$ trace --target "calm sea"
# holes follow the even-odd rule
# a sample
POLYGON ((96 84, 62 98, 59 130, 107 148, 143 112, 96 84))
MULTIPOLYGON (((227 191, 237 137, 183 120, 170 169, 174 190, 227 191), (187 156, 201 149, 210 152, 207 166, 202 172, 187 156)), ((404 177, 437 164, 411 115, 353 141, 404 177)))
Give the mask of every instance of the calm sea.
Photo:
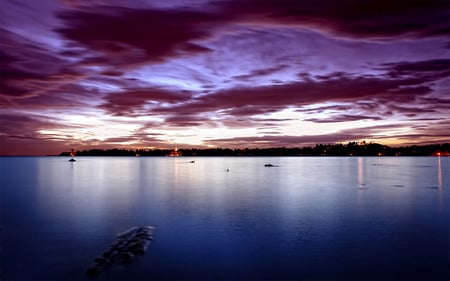
POLYGON ((335 279, 412 280, 449 279, 450 233, 450 157, 213 157, 209 158, 125 157, 79 157, 73 164, 63 157, 0 157, 0 239, 1 247, 0 280, 86 280, 85 271, 112 242, 117 234, 135 226, 154 225, 154 239, 145 254, 126 266, 112 266, 102 273, 96 280, 160 280, 193 279, 259 280, 268 279, 323 280, 335 279), (275 167, 264 167, 269 162, 275 167))

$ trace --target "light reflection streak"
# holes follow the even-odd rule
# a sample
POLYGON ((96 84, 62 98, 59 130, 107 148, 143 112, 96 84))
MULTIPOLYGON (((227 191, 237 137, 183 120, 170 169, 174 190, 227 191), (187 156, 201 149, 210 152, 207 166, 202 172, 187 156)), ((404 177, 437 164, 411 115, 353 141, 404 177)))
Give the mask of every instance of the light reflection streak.
MULTIPOLYGON (((437 166, 437 176, 438 194, 438 198, 439 210, 442 211, 443 203, 443 195, 442 191, 443 187, 442 172, 441 161, 441 157, 437 157, 438 161, 437 166)), ((450 251, 450 249, 448 250, 450 251)), ((449 253, 450 256, 450 252, 449 253)), ((450 248, 450 245, 449 246, 450 248)))
POLYGON ((358 187, 360 187, 364 185, 364 164, 362 156, 357 159, 358 167, 358 187))
POLYGON ((179 167, 178 168, 179 160, 176 156, 174 160, 173 167, 174 167, 173 171, 174 183, 174 187, 177 188, 178 188, 179 184, 179 169, 178 171, 179 167))
POLYGON ((364 158, 362 157, 358 157, 357 162, 357 179, 358 183, 357 190, 358 188, 357 197, 357 201, 358 207, 363 208, 364 202, 364 195, 362 194, 364 190, 359 190, 362 189, 367 189, 363 186, 365 185, 364 164, 364 158))
POLYGON ((442 190, 443 185, 442 176, 441 158, 442 157, 437 157, 438 161, 438 184, 439 190, 442 190))
MULTIPOLYGON (((439 156, 437 157, 438 161, 438 165, 437 163, 438 169, 438 178, 439 196, 439 200, 440 208, 442 205, 442 191, 443 187, 442 174, 441 157, 439 156)), ((448 263, 450 266, 450 230, 448 232, 448 263)), ((449 219, 448 226, 449 226, 448 229, 450 229, 450 220, 450 216, 448 216, 448 221, 449 219)), ((446 210, 446 212, 449 212, 449 210, 446 210)))

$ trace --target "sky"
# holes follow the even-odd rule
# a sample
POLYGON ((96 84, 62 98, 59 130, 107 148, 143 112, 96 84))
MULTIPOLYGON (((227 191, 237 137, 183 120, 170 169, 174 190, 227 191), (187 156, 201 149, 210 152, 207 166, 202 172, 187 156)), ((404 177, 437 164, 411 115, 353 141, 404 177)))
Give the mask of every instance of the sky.
POLYGON ((0 155, 49 155, 71 150, 120 148, 135 149, 200 148, 218 147, 227 148, 303 147, 323 143, 344 143, 352 141, 376 142, 392 146, 450 142, 450 1, 421 0, 313 1, 283 0, 137 0, 133 1, 105 0, 1 0, 0 5, 0 155))

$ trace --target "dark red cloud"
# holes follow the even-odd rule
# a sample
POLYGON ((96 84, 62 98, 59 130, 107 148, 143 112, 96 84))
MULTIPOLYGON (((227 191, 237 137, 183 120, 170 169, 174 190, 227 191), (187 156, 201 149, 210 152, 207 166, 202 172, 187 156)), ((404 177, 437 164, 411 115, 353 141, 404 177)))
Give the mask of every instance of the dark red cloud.
POLYGON ((0 155, 37 155, 57 153, 67 145, 70 143, 68 136, 58 135, 44 135, 38 132, 41 130, 49 130, 61 126, 58 119, 49 117, 37 116, 27 116, 17 113, 2 113, 0 116, 0 155))
POLYGON ((188 91, 179 92, 171 91, 158 88, 141 88, 137 89, 129 89, 126 91, 114 93, 110 93, 105 99, 105 101, 99 108, 106 110, 112 115, 129 115, 133 116, 141 114, 142 115, 150 115, 151 111, 144 110, 144 106, 152 102, 159 103, 171 103, 184 102, 191 99, 191 95, 188 91))
POLYGON ((343 36, 355 38, 379 38, 384 39, 397 37, 401 38, 408 37, 413 38, 435 36, 448 36, 450 29, 450 3, 445 0, 368 0, 364 1, 350 0, 337 1, 333 0, 309 1, 285 0, 235 0, 231 1, 206 1, 201 5, 194 5, 182 7, 173 5, 172 9, 151 7, 144 9, 136 9, 121 7, 106 8, 101 6, 83 7, 58 15, 66 21, 67 27, 58 30, 67 37, 91 46, 102 41, 107 44, 98 48, 113 52, 122 48, 121 43, 129 44, 147 50, 158 58, 165 57, 176 49, 198 48, 200 45, 190 45, 190 41, 204 37, 209 31, 198 28, 203 25, 212 28, 232 22, 244 22, 302 26, 330 32, 343 36), (149 38, 160 38, 160 42, 152 42, 148 39, 143 39, 137 34, 149 34, 149 38))
POLYGON ((221 147, 237 148, 238 147, 259 148, 282 147, 296 147, 312 145, 319 143, 331 143, 342 142, 350 140, 360 139, 358 135, 348 134, 341 134, 337 134, 321 135, 299 136, 273 135, 228 138, 207 140, 204 141, 206 144, 221 147))
MULTIPOLYGON (((287 84, 231 88, 196 97, 189 93, 181 94, 177 91, 156 89, 130 91, 107 95, 105 103, 100 107, 115 115, 126 115, 130 116, 149 115, 158 115, 167 116, 165 120, 166 124, 177 126, 199 126, 206 123, 213 124, 220 122, 228 126, 236 127, 252 126, 258 123, 250 117, 276 112, 288 108, 296 108, 301 112, 310 113, 331 112, 333 117, 320 118, 314 117, 305 120, 321 123, 326 122, 340 122, 360 120, 380 120, 394 112, 398 112, 407 116, 414 110, 410 107, 401 107, 399 103, 408 103, 416 106, 416 113, 432 113, 434 109, 428 108, 433 102, 420 104, 419 100, 431 92, 431 87, 421 85, 430 81, 430 76, 436 71, 438 76, 442 69, 435 69, 435 71, 429 71, 427 77, 404 77, 402 75, 392 79, 390 75, 382 76, 358 76, 342 73, 321 77, 320 80, 308 79, 287 84), (155 106, 147 110, 143 110, 144 106, 152 102, 169 102, 167 106, 155 106), (318 108, 306 108, 309 106, 328 102, 347 103, 339 105, 322 106, 318 108), (207 117, 212 114, 217 117, 214 122, 210 122, 207 117)), ((393 64, 386 71, 391 72, 393 68, 397 68, 399 64, 393 64)))
MULTIPOLYGON (((326 112, 343 112, 351 110, 354 106, 355 105, 351 105, 333 104, 334 105, 330 105, 315 107, 310 108, 304 107, 295 110, 298 112, 309 114, 316 114, 326 112)), ((378 105, 374 102, 358 102, 359 106, 364 108, 367 109, 373 109, 377 107, 378 105)))
POLYGON ((286 64, 282 64, 277 66, 269 68, 253 70, 251 73, 247 74, 239 75, 232 77, 235 79, 243 81, 251 81, 253 78, 258 77, 266 76, 280 71, 288 67, 286 64))
POLYGON ((27 116, 20 114, 7 113, 5 114, 0 114, 0 120, 3 120, 0 123, 0 129, 1 133, 8 136, 12 138, 21 138, 38 139, 38 133, 35 132, 39 130, 53 128, 57 123, 54 122, 54 120, 42 117, 31 116, 27 116))
POLYGON ((449 110, 450 106, 450 97, 446 98, 442 97, 430 97, 426 96, 428 97, 423 97, 419 100, 422 102, 428 104, 433 105, 435 110, 438 109, 444 109, 449 110))
POLYGON ((388 70, 388 76, 395 78, 408 76, 419 77, 422 79, 435 80, 442 78, 450 77, 450 59, 435 59, 433 60, 410 62, 395 62, 382 64, 380 69, 384 70, 388 70))
MULTIPOLYGON (((309 80, 280 85, 276 85, 235 88, 221 91, 195 99, 191 102, 166 108, 155 109, 156 112, 174 113, 181 112, 185 116, 189 114, 196 115, 215 112, 219 115, 248 117, 256 115, 269 113, 292 107, 299 107, 326 102, 354 102, 369 101, 374 99, 378 102, 385 101, 410 102, 429 92, 429 88, 422 88, 418 92, 415 87, 407 87, 421 82, 415 79, 390 79, 370 77, 341 77, 343 78, 318 81, 309 80)), ((379 119, 376 116, 372 118, 379 119)))
MULTIPOLYGON (((277 107, 273 107, 259 104, 257 105, 249 105, 243 104, 236 108, 229 108, 224 110, 221 114, 221 115, 232 116, 248 116, 261 115, 266 114, 273 113, 281 109, 277 107)), ((225 106, 227 105, 225 104, 221 104, 225 106)))
MULTIPOLYGON (((436 113, 436 108, 434 108, 434 104, 427 104, 431 107, 424 108, 417 105, 412 105, 414 106, 408 105, 401 105, 392 103, 388 105, 388 109, 392 111, 399 112, 400 112, 406 115, 416 116, 421 115, 428 113, 436 113)), ((419 105, 424 105, 419 103, 419 105)))
POLYGON ((355 101, 368 98, 394 96, 396 90, 408 85, 419 83, 413 79, 408 79, 390 80, 381 78, 369 77, 347 77, 339 79, 334 79, 323 81, 303 81, 280 85, 274 85, 246 88, 237 88, 223 91, 207 97, 211 104, 225 104, 233 107, 237 107, 245 105, 266 105, 270 107, 305 105, 328 101, 355 101))
POLYGON ((120 71, 108 70, 109 71, 104 71, 100 74, 107 76, 122 76, 123 74, 124 73, 120 71))
POLYGON ((16 138, 3 135, 0 135, 0 155, 4 156, 13 155, 40 155, 38 156, 47 155, 57 155, 63 151, 70 151, 71 147, 71 143, 66 141, 66 142, 59 141, 52 139, 40 138, 36 139, 24 138, 16 138))
POLYGON ((23 106, 22 108, 30 106, 36 107, 55 106, 60 100, 62 105, 69 106, 73 104, 81 105, 77 102, 86 94, 87 90, 80 90, 80 86, 74 83, 83 78, 85 74, 78 71, 71 64, 52 52, 52 50, 39 46, 29 39, 23 36, 1 28, 0 37, 2 41, 2 47, 1 54, 3 58, 0 63, 1 86, 0 89, 0 106, 23 106), (71 99, 65 99, 70 89, 73 89, 71 99), (76 94, 77 98, 72 97, 76 94))
MULTIPOLYGON (((167 139, 176 140, 168 135, 170 130, 178 132, 192 127, 218 129, 255 128, 272 136, 254 139, 262 145, 293 143, 300 140, 309 141, 309 137, 280 135, 284 125, 293 125, 298 119, 261 118, 287 109, 300 120, 321 123, 366 120, 369 125, 381 120, 389 122, 410 121, 414 134, 403 136, 435 141, 437 136, 444 138, 448 123, 439 123, 449 114, 448 83, 450 75, 447 40, 450 30, 449 1, 423 0, 313 1, 275 0, 195 1, 195 5, 173 5, 157 1, 113 2, 79 0, 76 5, 64 6, 60 1, 17 1, 0 3, 0 10, 4 15, 0 32, 0 106, 3 112, 1 137, 4 146, 12 149, 15 140, 29 147, 40 140, 50 143, 72 138, 81 132, 65 135, 65 129, 73 124, 61 124, 61 120, 41 117, 60 115, 76 124, 82 118, 102 119, 97 123, 120 124, 129 117, 144 117, 141 129, 136 132, 123 130, 112 138, 102 141, 85 133, 80 146, 98 145, 115 146, 130 142, 147 144, 151 146, 163 146, 167 139), (41 130, 64 132, 60 135, 40 134, 41 130), (151 135, 152 128, 164 131, 164 135, 151 135), (155 117, 154 121, 147 124, 148 116, 155 117), (436 52, 419 52, 435 48, 436 52)), ((313 142, 346 140, 372 135, 392 137, 389 133, 383 134, 388 128, 372 128, 355 131, 342 131, 333 136, 312 136, 313 142)), ((243 144, 251 139, 234 140, 243 144)))
POLYGON ((148 61, 160 61, 170 57, 180 56, 186 53, 200 53, 209 51, 209 49, 195 42, 209 37, 212 28, 223 22, 222 16, 203 12, 187 10, 178 10, 134 9, 119 7, 99 7, 88 10, 71 10, 60 13, 59 17, 64 21, 65 27, 57 29, 60 34, 69 39, 91 49, 112 55, 128 51, 132 47, 146 52, 148 61))
POLYGON ((204 117, 192 115, 176 115, 174 116, 170 116, 164 119, 164 124, 176 127, 195 127, 205 125, 211 126, 214 123, 204 117))
POLYGON ((59 67, 64 66, 64 60, 52 52, 52 50, 39 45, 30 39, 0 26, 1 54, 3 58, 0 60, 0 64, 2 67, 2 75, 4 72, 4 77, 10 79, 35 78, 45 77, 58 71, 59 67))
MULTIPOLYGON (((450 137, 450 122, 446 120, 441 122, 437 123, 437 127, 433 126, 425 126, 417 129, 414 133, 406 134, 397 134, 394 136, 386 132, 389 130, 402 129, 405 125, 387 125, 371 126, 363 128, 349 129, 339 131, 335 133, 329 134, 297 136, 289 135, 271 135, 244 137, 210 139, 204 140, 205 144, 212 145, 219 147, 238 147, 259 148, 282 147, 292 147, 313 146, 318 143, 334 143, 365 140, 373 140, 376 133, 375 140, 391 138, 395 138, 402 141, 402 144, 408 145, 426 142, 427 143, 440 143, 447 142, 450 137)), ((413 126, 413 122, 409 125, 413 126)))
POLYGON ((305 121, 309 121, 317 123, 327 123, 346 122, 362 120, 382 120, 383 118, 379 116, 356 115, 344 114, 340 114, 342 115, 337 115, 326 118, 311 118, 303 120, 305 121))
POLYGON ((364 1, 350 0, 338 1, 332 0, 310 1, 284 0, 280 1, 274 0, 241 0, 237 1, 222 2, 218 5, 227 13, 236 13, 250 21, 307 26, 321 30, 329 31, 341 36, 357 38, 376 38, 383 39, 398 37, 409 37, 448 36, 450 32, 450 3, 445 0, 401 0, 397 1, 383 0, 370 0, 364 1))
POLYGON ((408 74, 420 72, 433 72, 433 74, 439 73, 443 75, 443 76, 447 76, 450 68, 450 59, 436 59, 434 60, 423 61, 411 62, 404 62, 390 63, 382 64, 392 71, 396 71, 400 74, 408 74))
MULTIPOLYGON (((447 1, 432 0, 400 1, 375 0, 363 1, 344 1, 324 0, 320 2, 288 0, 279 1, 271 0, 241 0, 237 1, 221 1, 206 3, 202 7, 163 9, 154 8, 138 9, 134 8, 95 6, 62 11, 58 15, 65 25, 55 30, 64 37, 80 45, 107 55, 112 58, 142 49, 146 54, 146 62, 158 62, 188 54, 190 55, 212 51, 200 41, 211 39, 225 27, 239 23, 247 23, 303 26, 337 34, 345 37, 360 38, 377 38, 384 39, 397 37, 402 38, 407 37, 448 36, 450 29, 449 16, 450 6, 447 1)), ((255 72, 238 76, 237 79, 246 79, 250 76, 266 74, 255 72)))
POLYGON ((408 144, 416 144, 427 143, 431 144, 446 143, 450 140, 450 122, 447 120, 442 120, 433 124, 429 122, 425 123, 421 125, 416 125, 410 126, 414 129, 414 133, 397 135, 395 136, 401 143, 408 144))

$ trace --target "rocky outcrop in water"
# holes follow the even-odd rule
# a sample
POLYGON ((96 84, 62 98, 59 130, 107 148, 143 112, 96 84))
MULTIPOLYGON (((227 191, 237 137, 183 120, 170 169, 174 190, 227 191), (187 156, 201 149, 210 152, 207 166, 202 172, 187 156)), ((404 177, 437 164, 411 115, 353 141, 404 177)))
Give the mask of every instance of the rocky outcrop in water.
POLYGON ((116 264, 126 264, 132 262, 137 255, 141 255, 145 253, 153 237, 153 231, 155 229, 151 226, 144 226, 142 227, 134 227, 122 233, 118 234, 116 239, 106 251, 104 251, 100 257, 95 258, 94 263, 91 267, 87 269, 86 273, 89 277, 93 277, 97 276, 109 266, 116 264))

